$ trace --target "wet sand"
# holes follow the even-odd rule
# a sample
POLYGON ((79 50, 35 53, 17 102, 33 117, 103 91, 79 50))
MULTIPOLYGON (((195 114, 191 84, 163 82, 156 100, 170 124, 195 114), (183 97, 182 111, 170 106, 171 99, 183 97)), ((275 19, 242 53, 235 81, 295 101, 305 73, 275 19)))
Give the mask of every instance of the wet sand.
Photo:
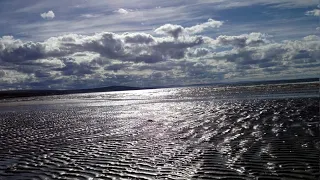
MULTIPOLYGON (((0 179, 186 179, 292 179, 315 180, 319 179, 320 171, 319 101, 319 97, 309 96, 298 97, 301 93, 288 96, 277 95, 269 96, 253 96, 249 94, 238 96, 215 96, 212 89, 199 88, 187 88, 87 94, 45 97, 38 100, 27 101, 9 106, 0 106, 0 179)), ((229 90, 227 94, 234 94, 229 90)))

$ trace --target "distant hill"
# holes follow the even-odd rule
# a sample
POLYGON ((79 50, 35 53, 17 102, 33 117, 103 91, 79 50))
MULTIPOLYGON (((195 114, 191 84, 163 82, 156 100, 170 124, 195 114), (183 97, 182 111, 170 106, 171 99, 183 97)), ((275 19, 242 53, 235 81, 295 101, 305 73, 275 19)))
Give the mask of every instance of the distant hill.
POLYGON ((4 91, 0 91, 0 99, 23 97, 42 96, 55 95, 59 95, 70 94, 81 93, 100 92, 118 91, 133 90, 137 90, 142 89, 137 87, 119 86, 109 86, 111 87, 107 87, 88 89, 66 90, 20 90, 4 91))
MULTIPOLYGON (((319 78, 308 78, 306 79, 294 79, 276 80, 256 81, 250 81, 232 82, 228 82, 214 83, 202 84, 198 84, 186 85, 190 87, 191 86, 242 86, 259 85, 274 84, 278 84, 295 83, 300 83, 315 82, 319 82, 319 78)), ((182 85, 181 87, 183 87, 182 85)))
POLYGON ((115 86, 96 88, 88 89, 66 90, 18 90, 4 91, 0 91, 0 99, 14 98, 19 97, 45 96, 52 95, 62 95, 66 94, 83 93, 100 92, 121 91, 131 90, 152 89, 161 88, 182 87, 205 86, 242 86, 257 85, 274 84, 295 83, 312 82, 316 82, 320 80, 317 78, 309 78, 307 79, 302 79, 280 80, 258 81, 254 81, 223 83, 200 84, 170 86, 148 87, 149 88, 139 87, 119 86, 115 86))

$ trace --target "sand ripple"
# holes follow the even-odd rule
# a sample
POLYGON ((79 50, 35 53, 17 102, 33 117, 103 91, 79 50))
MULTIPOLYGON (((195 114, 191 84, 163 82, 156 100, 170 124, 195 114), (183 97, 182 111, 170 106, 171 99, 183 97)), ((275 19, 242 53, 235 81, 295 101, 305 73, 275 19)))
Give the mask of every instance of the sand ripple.
POLYGON ((319 104, 317 98, 309 98, 297 99, 239 100, 230 100, 214 101, 208 100, 186 101, 169 101, 149 102, 139 101, 130 105, 118 103, 114 106, 98 105, 90 106, 90 102, 77 106, 69 106, 49 107, 38 109, 27 106, 16 111, 0 111, 0 179, 175 179, 292 179, 315 180, 319 178, 319 158, 320 154, 319 145, 319 104))

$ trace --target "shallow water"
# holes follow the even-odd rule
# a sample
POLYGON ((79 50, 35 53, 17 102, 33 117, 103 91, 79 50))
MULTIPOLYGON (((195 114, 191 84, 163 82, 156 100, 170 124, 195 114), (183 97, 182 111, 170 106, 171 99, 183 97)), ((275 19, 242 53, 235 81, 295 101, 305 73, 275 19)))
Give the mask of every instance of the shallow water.
POLYGON ((316 91, 264 93, 252 91, 243 93, 240 87, 237 91, 207 87, 194 87, 192 88, 180 88, 66 95, 34 98, 21 98, 0 103, 0 179, 138 179, 305 179, 318 180, 320 175, 319 98, 316 91))

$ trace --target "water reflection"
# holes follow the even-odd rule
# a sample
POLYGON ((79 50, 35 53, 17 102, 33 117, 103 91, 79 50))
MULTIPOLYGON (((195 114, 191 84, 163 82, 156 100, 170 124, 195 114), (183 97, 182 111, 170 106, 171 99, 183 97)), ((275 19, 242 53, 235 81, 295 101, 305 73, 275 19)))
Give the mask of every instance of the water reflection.
POLYGON ((35 102, 24 104, 23 108, 9 111, 5 110, 1 111, 0 142, 0 176, 9 179, 41 177, 74 179, 75 178, 100 178, 105 177, 114 178, 163 179, 167 178, 178 179, 192 179, 204 178, 229 179, 233 178, 246 179, 269 177, 304 179, 316 179, 319 175, 319 151, 317 144, 319 140, 319 130, 313 123, 318 121, 319 116, 318 111, 319 106, 317 98, 291 98, 287 99, 277 98, 244 98, 234 99, 226 98, 230 92, 223 96, 219 91, 221 99, 218 99, 217 89, 201 88, 180 88, 174 89, 151 90, 57 96, 46 99, 50 103, 38 109, 35 102))

